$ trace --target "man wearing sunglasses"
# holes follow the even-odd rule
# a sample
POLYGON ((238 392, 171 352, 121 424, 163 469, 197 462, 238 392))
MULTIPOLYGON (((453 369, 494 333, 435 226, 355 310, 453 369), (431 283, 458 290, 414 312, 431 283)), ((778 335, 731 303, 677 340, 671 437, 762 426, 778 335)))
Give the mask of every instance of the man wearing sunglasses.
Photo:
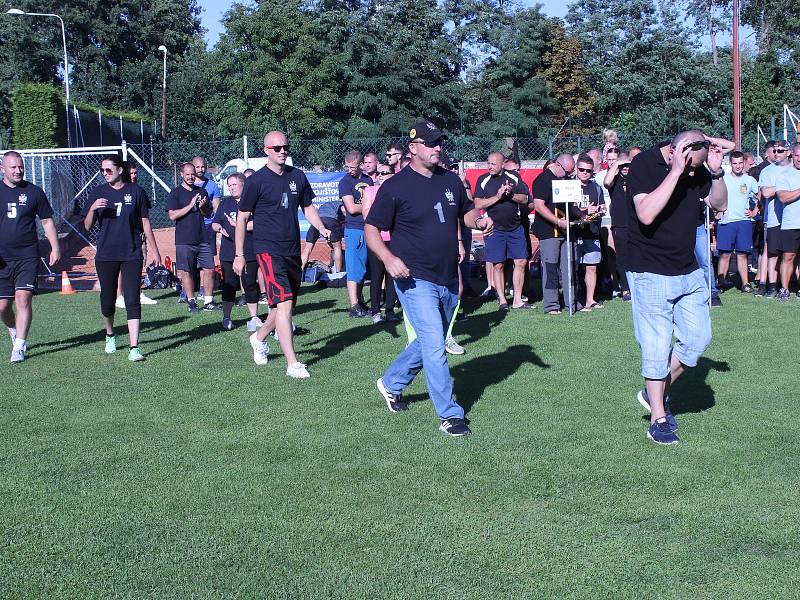
POLYGON ((734 146, 729 141, 708 137, 699 129, 679 133, 671 142, 665 142, 640 154, 631 162, 628 183, 634 209, 630 215, 627 265, 632 294, 634 332, 642 354, 642 373, 646 386, 638 394, 638 400, 650 413, 651 423, 646 436, 657 444, 668 445, 678 443, 677 424, 669 409, 668 389, 686 369, 695 365, 711 340, 709 294, 706 279, 695 257, 698 208, 703 202, 719 213, 727 209, 727 190, 723 179, 722 156, 734 146))
POLYGON ((416 338, 411 341, 377 382, 378 389, 391 412, 406 411, 408 407, 402 398, 403 391, 423 368, 428 391, 440 420, 439 430, 450 436, 465 436, 471 433, 464 420, 464 409, 453 400, 452 383, 445 351, 445 333, 458 301, 458 232, 462 220, 468 227, 486 230, 493 224, 490 217, 482 217, 467 196, 459 176, 439 166, 443 133, 432 122, 421 122, 409 131, 410 165, 381 185, 367 218, 365 234, 369 247, 385 265, 387 271, 393 278, 404 313, 416 333, 416 338), (391 235, 391 250, 382 239, 380 230, 389 231, 391 235))
POLYGON ((564 301, 575 307, 574 288, 567 291, 566 286, 569 279, 569 265, 566 242, 566 229, 570 221, 580 217, 578 209, 569 204, 569 218, 563 207, 553 202, 552 181, 566 179, 576 166, 571 154, 561 154, 545 168, 543 172, 534 180, 531 188, 532 208, 536 213, 532 231, 539 241, 542 276, 543 309, 547 315, 561 315, 561 306, 559 296, 559 288, 564 286, 564 301))
POLYGON ((777 265, 780 254, 780 237, 781 225, 780 218, 783 208, 780 204, 775 202, 776 184, 790 166, 788 144, 783 140, 776 140, 772 149, 773 162, 762 170, 759 176, 758 184, 764 209, 766 234, 764 248, 761 259, 763 267, 762 278, 759 284, 759 289, 763 285, 766 289, 762 295, 767 298, 773 298, 778 295, 777 284, 778 274, 777 265))
MULTIPOLYGON (((778 296, 778 301, 785 302, 789 299, 789 284, 795 268, 795 263, 800 246, 800 191, 800 144, 795 144, 791 150, 791 165, 784 170, 776 185, 776 197, 782 207, 780 240, 781 260, 780 274, 781 284, 781 289, 778 296)), ((797 297, 800 298, 800 290, 797 297)))
POLYGON ((298 362, 293 347, 292 309, 297 299, 301 280, 300 235, 297 209, 302 209, 308 222, 327 240, 331 233, 325 226, 312 202, 315 195, 303 171, 286 164, 289 148, 285 134, 273 130, 265 136, 264 149, 268 159, 266 165, 245 181, 241 199, 239 203, 235 233, 235 258, 232 266, 235 273, 241 277, 246 267, 244 248, 248 219, 253 216, 253 248, 265 281, 270 311, 266 321, 250 338, 255 364, 262 365, 268 362, 267 337, 273 330, 277 332, 279 344, 287 362, 286 376, 297 379, 305 379, 310 377, 305 364, 298 362))
POLYGON ((363 283, 365 278, 368 259, 367 248, 364 238, 364 221, 362 213, 362 207, 364 191, 367 187, 374 185, 374 180, 361 171, 362 160, 360 151, 352 150, 345 155, 345 167, 346 173, 338 183, 338 192, 345 209, 344 237, 345 243, 345 262, 348 296, 350 305, 349 316, 356 318, 368 317, 369 313, 363 299, 363 283))
POLYGON ((391 169, 393 173, 399 172, 402 167, 400 163, 404 153, 404 151, 400 143, 392 143, 387 147, 386 154, 386 163, 391 169))

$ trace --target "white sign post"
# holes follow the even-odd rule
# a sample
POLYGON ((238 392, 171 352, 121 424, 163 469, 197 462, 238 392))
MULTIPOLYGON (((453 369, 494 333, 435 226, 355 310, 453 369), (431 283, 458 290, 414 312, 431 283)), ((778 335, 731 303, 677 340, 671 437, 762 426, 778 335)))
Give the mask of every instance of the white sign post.
MULTIPOLYGON (((552 183, 553 203, 564 204, 565 220, 567 223, 566 232, 566 236, 568 267, 568 287, 565 295, 565 299, 568 305, 569 316, 574 316, 573 305, 575 301, 572 280, 573 261, 572 257, 570 231, 569 204, 582 202, 583 198, 581 183, 577 180, 554 180, 552 183)), ((560 261, 560 251, 559 253, 559 263, 560 261)))

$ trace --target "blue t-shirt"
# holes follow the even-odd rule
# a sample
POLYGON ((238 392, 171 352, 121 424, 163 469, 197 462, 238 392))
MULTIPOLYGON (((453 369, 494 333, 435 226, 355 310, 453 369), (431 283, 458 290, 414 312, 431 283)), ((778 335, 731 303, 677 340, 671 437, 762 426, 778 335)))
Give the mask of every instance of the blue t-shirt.
POLYGON ((317 207, 318 213, 321 218, 328 218, 337 220, 342 203, 341 201, 330 201, 322 204, 317 207))
MULTIPOLYGON (((195 204, 189 212, 175 222, 175 245, 194 245, 206 242, 203 215, 195 204)), ((172 190, 167 197, 165 208, 167 212, 171 210, 178 210, 185 207, 191 203, 195 203, 195 196, 207 197, 205 190, 195 188, 188 190, 181 184, 172 190)))
MULTIPOLYGON (((373 180, 362 172, 357 179, 349 174, 345 174, 343 178, 339 181, 338 187, 339 197, 352 196, 356 204, 362 204, 364 188, 374 185, 373 180)), ((345 229, 363 229, 364 225, 363 215, 359 213, 352 215, 345 209, 345 229)))
MULTIPOLYGON (((800 199, 788 204, 784 205, 776 198, 775 202, 783 207, 783 211, 781 225, 781 230, 793 230, 800 229, 800 199)), ((800 189, 800 170, 792 166, 783 171, 776 184, 776 191, 792 191, 800 189)))
POLYGON ((257 254, 266 253, 281 256, 298 256, 300 252, 300 237, 298 217, 298 209, 310 206, 315 195, 303 171, 287 165, 283 174, 277 174, 266 166, 245 180, 243 192, 239 204, 239 210, 252 213, 254 225, 254 249, 257 254))
POLYGON ((6 185, 5 181, 0 180, 0 258, 7 260, 15 260, 39 257, 38 242, 38 235, 36 227, 36 218, 43 219, 53 218, 53 211, 42 188, 23 180, 13 188, 6 185))
POLYGON ((409 269, 412 277, 441 285, 453 285, 457 280, 458 258, 458 233, 461 217, 475 206, 468 198, 464 186, 459 177, 453 172, 437 167, 430 178, 420 174, 408 166, 381 185, 366 222, 379 229, 391 232, 390 250, 402 260, 409 269))
MULTIPOLYGON (((758 184, 760 188, 767 187, 776 187, 777 181, 785 169, 792 168, 790 164, 782 166, 775 164, 771 164, 763 169, 759 177, 758 184)), ((767 201, 766 216, 766 226, 769 228, 781 225, 781 215, 783 206, 775 203, 773 197, 767 198, 762 195, 762 200, 767 201)))
POLYGON ((206 179, 196 178, 194 186, 203 188, 208 194, 209 205, 212 209, 211 215, 204 216, 205 240, 208 243, 214 244, 216 240, 216 236, 211 227, 211 225, 214 221, 215 213, 213 210, 213 199, 221 199, 221 192, 216 182, 212 179, 206 179))
POLYGON ((727 188, 728 202, 728 206, 719 223, 724 224, 750 219, 744 215, 745 211, 750 209, 750 201, 757 197, 758 189, 758 184, 754 178, 746 174, 740 176, 736 176, 732 173, 726 173, 723 179, 727 188))
MULTIPOLYGON (((233 197, 228 197, 221 200, 220 204, 215 216, 214 222, 218 223, 228 235, 221 235, 220 249, 219 251, 220 261, 233 262, 235 255, 235 225, 232 225, 230 221, 236 222, 239 204, 233 197)), ((246 231, 245 236, 243 250, 245 261, 256 261, 253 243, 253 231, 246 231)))
POLYGON ((118 191, 106 183, 95 188, 90 193, 82 213, 85 218, 94 202, 99 198, 105 198, 108 202, 106 208, 96 210, 96 220, 99 225, 97 240, 96 261, 125 261, 142 259, 142 218, 149 218, 149 201, 143 189, 136 184, 126 183, 118 191))

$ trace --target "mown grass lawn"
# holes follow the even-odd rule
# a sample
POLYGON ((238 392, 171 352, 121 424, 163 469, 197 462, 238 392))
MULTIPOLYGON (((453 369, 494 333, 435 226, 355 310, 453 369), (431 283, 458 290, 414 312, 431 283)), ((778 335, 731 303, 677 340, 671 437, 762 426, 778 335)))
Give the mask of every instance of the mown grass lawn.
POLYGON ((221 332, 218 313, 189 316, 172 293, 160 292, 158 306, 143 308, 142 364, 127 362, 127 336, 119 336, 117 355, 104 355, 98 295, 89 292, 66 297, 51 293, 37 297, 28 358, 22 365, 8 365, 9 341, 2 341, 0 420, 0 596, 10 598, 555 598, 784 598, 800 596, 798 358, 800 300, 785 304, 726 292, 724 308, 713 310, 714 341, 700 364, 672 390, 682 444, 660 448, 645 440, 646 422, 634 396, 642 383, 628 306, 617 300, 590 314, 546 318, 540 310, 501 317, 494 304, 468 304, 469 318, 455 329, 468 354, 450 359, 457 398, 467 409, 474 436, 451 440, 441 434, 421 378, 408 391, 409 413, 388 414, 374 383, 404 344, 404 331, 347 318, 344 291, 306 287, 295 319, 312 333, 295 339, 300 359, 309 365, 311 380, 289 381, 276 341, 267 367, 254 366, 239 308, 239 328, 221 332))

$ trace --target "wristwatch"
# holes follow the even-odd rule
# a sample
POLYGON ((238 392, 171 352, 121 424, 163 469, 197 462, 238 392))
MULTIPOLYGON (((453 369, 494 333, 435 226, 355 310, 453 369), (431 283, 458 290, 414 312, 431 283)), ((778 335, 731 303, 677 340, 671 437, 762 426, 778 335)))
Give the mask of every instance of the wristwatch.
POLYGON ((709 171, 711 179, 713 180, 717 180, 723 178, 725 173, 723 169, 721 169, 716 173, 709 171))

